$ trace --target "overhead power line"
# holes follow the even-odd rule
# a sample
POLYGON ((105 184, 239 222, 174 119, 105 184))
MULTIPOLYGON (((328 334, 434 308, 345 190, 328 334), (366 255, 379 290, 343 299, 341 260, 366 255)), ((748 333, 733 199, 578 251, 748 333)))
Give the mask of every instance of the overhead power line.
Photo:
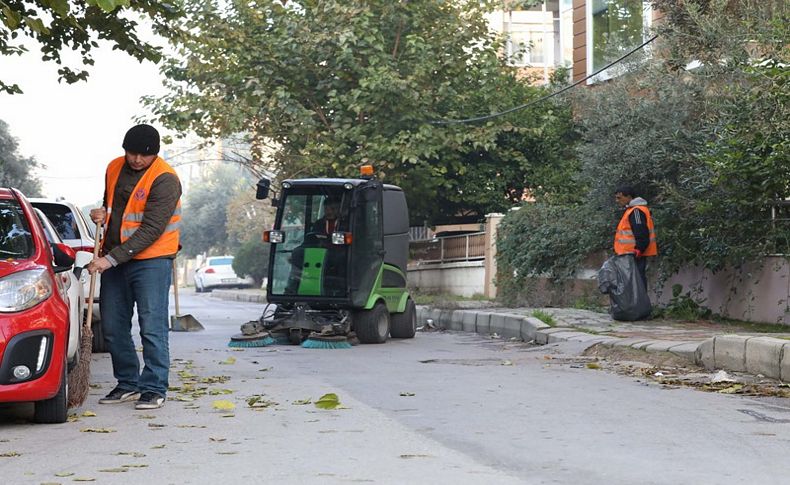
POLYGON ((559 95, 583 83, 609 68, 621 62, 625 59, 654 41, 659 35, 654 35, 649 39, 620 57, 593 73, 557 91, 526 103, 500 112, 482 116, 464 119, 459 119, 439 120, 429 121, 430 124, 438 125, 461 124, 470 123, 488 120, 521 110, 559 95))

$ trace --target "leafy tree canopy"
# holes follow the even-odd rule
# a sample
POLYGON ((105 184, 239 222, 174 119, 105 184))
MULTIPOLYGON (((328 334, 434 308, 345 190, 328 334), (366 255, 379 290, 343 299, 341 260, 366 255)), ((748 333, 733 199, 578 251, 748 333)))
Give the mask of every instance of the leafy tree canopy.
MULTIPOLYGON (((82 65, 89 66, 94 63, 90 52, 98 46, 97 40, 107 40, 116 48, 141 61, 146 60, 157 62, 161 59, 160 48, 138 38, 138 22, 129 19, 130 14, 152 20, 155 31, 166 32, 166 23, 180 14, 174 3, 145 0, 46 0, 42 1, 22 0, 0 0, 0 55, 20 55, 27 52, 24 39, 33 39, 39 43, 43 61, 51 61, 60 66, 58 70, 59 80, 71 83, 86 79, 89 73, 83 68, 63 65, 62 52, 69 50, 77 51, 82 58, 82 65)), ((18 85, 4 83, 0 77, 0 91, 11 94, 23 92, 18 85)))
POLYGON ((31 157, 24 157, 18 153, 18 142, 10 133, 8 124, 0 119, 0 186, 5 187, 13 187, 19 189, 28 197, 41 197, 41 182, 32 172, 32 171, 43 166, 31 157))
MULTIPOLYGON (((273 140, 276 146, 269 167, 282 176, 356 176, 360 165, 373 162, 383 180, 406 187, 413 222, 456 216, 463 212, 479 217, 487 211, 502 210, 529 193, 554 190, 558 185, 557 169, 566 169, 573 159, 568 152, 569 108, 548 102, 500 119, 478 124, 434 124, 432 120, 459 118, 500 111, 544 94, 544 89, 531 87, 501 62, 499 41, 490 33, 484 14, 490 2, 404 1, 378 0, 355 2, 336 0, 308 0, 298 1, 262 0, 253 2, 185 0, 185 13, 173 35, 179 52, 163 64, 170 94, 146 100, 159 122, 179 131, 191 130, 208 139, 246 132, 254 149, 263 140, 273 140)), ((262 165, 263 153, 253 151, 254 162, 262 165)))

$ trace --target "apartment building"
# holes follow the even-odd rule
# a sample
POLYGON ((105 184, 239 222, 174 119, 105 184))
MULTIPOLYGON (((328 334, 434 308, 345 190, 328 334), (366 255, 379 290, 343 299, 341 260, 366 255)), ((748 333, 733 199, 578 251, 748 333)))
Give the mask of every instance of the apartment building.
POLYGON ((647 38, 647 34, 656 16, 649 1, 635 0, 545 0, 523 10, 517 10, 515 0, 503 0, 503 9, 489 14, 489 24, 493 30, 502 33, 506 40, 505 55, 511 65, 521 68, 525 75, 532 77, 538 83, 548 83, 552 72, 558 67, 569 68, 573 82, 599 70, 620 53, 639 45, 647 38), (514 5, 512 11, 508 5, 514 5))

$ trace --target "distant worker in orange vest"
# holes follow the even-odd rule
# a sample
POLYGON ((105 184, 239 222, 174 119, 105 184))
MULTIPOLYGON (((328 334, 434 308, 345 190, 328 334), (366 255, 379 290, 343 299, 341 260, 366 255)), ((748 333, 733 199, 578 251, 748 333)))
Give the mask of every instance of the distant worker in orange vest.
POLYGON ((103 207, 91 210, 90 216, 95 223, 104 222, 106 230, 100 257, 90 262, 88 271, 101 273, 100 306, 102 330, 111 356, 116 387, 98 402, 104 405, 135 401, 135 409, 156 409, 164 405, 169 382, 169 292, 172 264, 179 247, 180 205, 181 185, 175 170, 159 156, 160 138, 156 128, 141 123, 128 130, 122 144, 125 154, 111 161, 107 167, 103 207), (142 371, 131 333, 133 312, 136 304, 143 350, 144 367, 142 371))
POLYGON ((614 252, 619 255, 628 254, 634 254, 638 271, 647 289, 647 279, 646 275, 647 257, 656 256, 658 251, 653 219, 647 205, 647 200, 637 196, 635 190, 628 186, 623 186, 616 189, 615 194, 615 202, 625 210, 617 227, 614 242, 614 252))

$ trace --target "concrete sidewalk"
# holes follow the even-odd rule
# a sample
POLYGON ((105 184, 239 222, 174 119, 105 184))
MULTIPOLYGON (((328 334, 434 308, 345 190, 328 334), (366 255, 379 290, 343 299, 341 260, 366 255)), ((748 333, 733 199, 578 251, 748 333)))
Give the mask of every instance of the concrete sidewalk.
MULTIPOLYGON (((425 324, 430 318, 438 328, 511 338, 543 344, 565 341, 583 342, 592 345, 599 343, 609 347, 627 347, 648 352, 668 352, 686 359, 709 370, 722 370, 755 374, 790 382, 790 327, 787 333, 756 333, 747 326, 718 324, 706 322, 687 323, 663 320, 653 320, 637 322, 617 322, 608 315, 588 310, 564 308, 510 308, 485 306, 485 308, 443 309, 418 306, 418 326, 425 324), (555 323, 552 327, 531 315, 537 310, 551 315, 555 323)), ((256 289, 214 290, 211 297, 234 301, 266 303, 265 291, 256 289)), ((482 302, 467 301, 458 303, 464 306, 484 306, 482 302)))
POLYGON ((430 320, 440 328, 490 335, 495 334, 504 338, 517 338, 542 344, 564 341, 584 342, 593 345, 599 343, 608 347, 627 347, 648 352, 668 352, 684 358, 709 370, 722 370, 755 374, 790 382, 790 327, 787 333, 755 333, 748 326, 728 325, 703 322, 686 323, 660 320, 633 322, 616 322, 608 315, 587 310, 560 308, 477 308, 449 310, 419 306, 418 311, 418 326, 430 320), (532 316, 536 309, 552 316, 555 325, 551 326, 532 316))

